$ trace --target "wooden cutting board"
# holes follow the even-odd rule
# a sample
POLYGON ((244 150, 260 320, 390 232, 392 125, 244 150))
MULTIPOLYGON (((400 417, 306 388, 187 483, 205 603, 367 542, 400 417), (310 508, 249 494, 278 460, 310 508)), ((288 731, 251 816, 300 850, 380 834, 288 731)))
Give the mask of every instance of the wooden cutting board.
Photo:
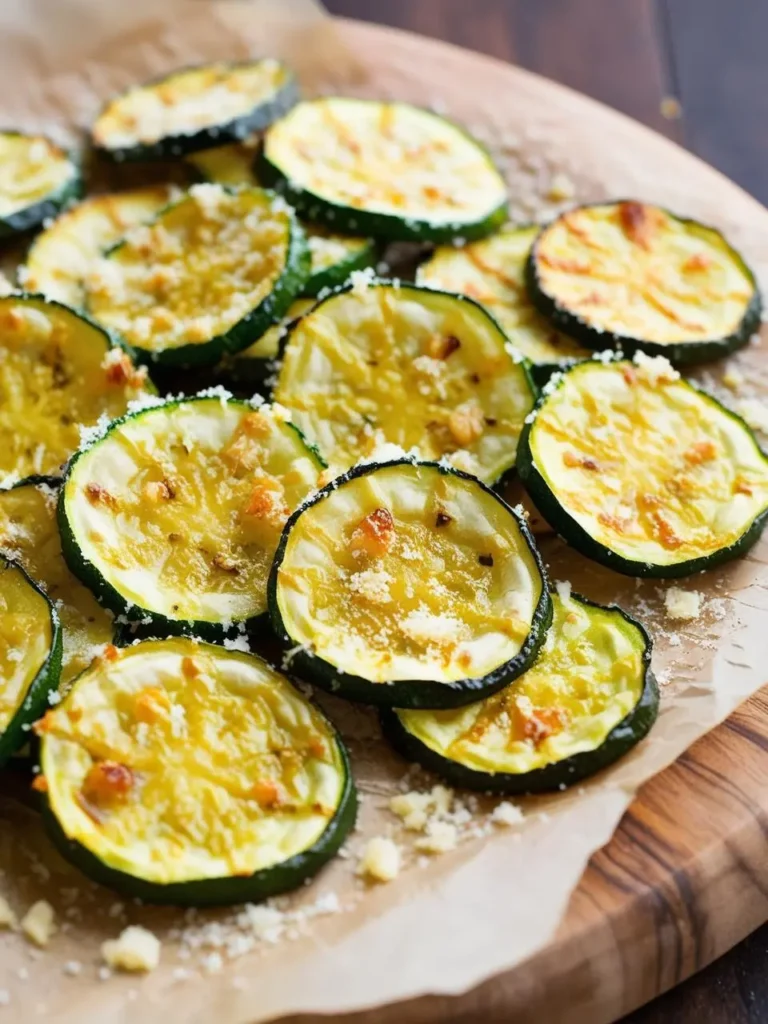
MULTIPOLYGON (((574 895, 566 917, 553 941, 534 958, 458 998, 429 997, 340 1018, 347 1024, 422 1024, 469 1022, 517 1024, 595 1024, 612 1021, 672 987, 718 957, 768 919, 768 686, 641 790, 611 842, 593 858, 574 895)), ((399 31, 339 20, 341 36, 363 64, 371 68, 385 95, 419 97, 422 103, 445 99, 449 110, 510 104, 526 111, 533 131, 563 139, 572 166, 603 171, 620 196, 623 179, 628 194, 655 198, 661 181, 666 202, 678 195, 683 210, 687 194, 705 191, 716 198, 722 224, 747 225, 755 241, 749 254, 765 280, 768 269, 768 212, 738 187, 672 143, 610 109, 537 76, 482 56, 399 31)), ((291 1018, 292 1024, 319 1022, 320 1018, 291 1018)))

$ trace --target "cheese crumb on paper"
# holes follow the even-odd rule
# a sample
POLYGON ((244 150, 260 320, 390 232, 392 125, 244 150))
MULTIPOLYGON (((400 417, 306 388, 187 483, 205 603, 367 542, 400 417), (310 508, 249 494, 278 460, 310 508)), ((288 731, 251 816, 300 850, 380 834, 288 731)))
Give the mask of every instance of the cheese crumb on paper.
POLYGON ((110 968, 130 972, 148 972, 159 966, 161 943, 153 933, 140 926, 128 926, 116 940, 108 940, 102 944, 101 951, 104 961, 110 968))
POLYGON ((364 849, 358 865, 357 873, 378 882, 388 882, 397 877, 400 871, 401 861, 400 849, 394 841, 386 837, 378 836, 369 840, 364 849))
POLYGON ((32 905, 22 919, 21 928, 24 933, 33 943, 42 948, 46 947, 57 929, 54 909, 47 901, 41 900, 32 905))
POLYGON ((665 608, 667 616, 673 619, 692 620, 699 616, 701 609, 701 594, 695 591, 685 591, 680 588, 672 586, 665 592, 665 608))

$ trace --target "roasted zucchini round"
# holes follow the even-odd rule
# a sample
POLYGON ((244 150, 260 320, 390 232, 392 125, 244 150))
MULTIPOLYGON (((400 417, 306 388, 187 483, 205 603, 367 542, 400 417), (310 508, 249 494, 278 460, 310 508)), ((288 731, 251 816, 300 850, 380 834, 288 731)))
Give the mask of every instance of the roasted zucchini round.
POLYGON ((456 707, 496 691, 525 671, 538 653, 552 616, 543 564, 522 518, 479 480, 439 464, 399 460, 357 467, 322 489, 291 516, 282 534, 269 577, 268 599, 274 630, 289 648, 290 665, 299 675, 340 696, 366 703, 402 707, 456 707))
POLYGON ((0 551, 23 567, 30 577, 41 585, 49 599, 54 603, 61 623, 62 647, 61 682, 67 684, 84 670, 112 638, 113 618, 111 613, 100 605, 89 589, 71 574, 63 558, 56 516, 56 504, 60 481, 52 478, 33 478, 0 493, 0 551))
POLYGON ((88 309, 101 322, 118 333, 145 361, 171 365, 213 365, 227 353, 248 347, 284 314, 307 280, 310 259, 302 232, 291 209, 278 196, 260 189, 229 190, 214 184, 198 184, 179 201, 163 209, 151 223, 134 228, 100 263, 86 280, 88 309))
POLYGON ((662 355, 678 365, 698 363, 720 357, 746 344, 760 322, 761 298, 753 274, 738 252, 731 247, 719 231, 689 219, 680 218, 660 208, 632 200, 580 207, 563 214, 542 230, 531 250, 526 274, 532 301, 551 322, 591 349, 620 348, 628 356, 639 350, 649 355, 662 355))
POLYGON ((61 664, 62 643, 58 617, 54 606, 44 593, 19 566, 0 555, 0 768, 29 740, 27 731, 32 723, 41 716, 47 706, 49 694, 57 689, 61 664))
POLYGON ((576 365, 548 384, 521 437, 518 464, 520 477, 545 519, 579 552, 618 571, 633 576, 679 577, 717 565, 743 553, 757 540, 768 518, 768 461, 746 424, 712 397, 681 378, 665 359, 637 353, 634 360, 593 359, 576 365))
POLYGON ((346 98, 324 98, 300 103, 267 131, 258 172, 263 181, 282 190, 301 214, 334 230, 389 240, 444 242, 458 238, 473 239, 489 234, 503 223, 507 214, 507 186, 485 149, 460 127, 428 111, 406 104, 346 98))
POLYGON ((77 198, 81 189, 81 179, 78 166, 68 152, 44 136, 25 134, 13 131, 1 131, 0 136, 0 239, 31 230, 55 215, 69 202, 77 198))
POLYGON ((0 486, 34 474, 56 474, 80 442, 80 427, 91 427, 103 416, 110 418, 124 414, 129 402, 142 395, 147 384, 145 371, 136 369, 126 352, 115 346, 109 334, 95 323, 65 306, 40 296, 16 294, 0 297, 0 486))
POLYGON ((427 459, 443 459, 491 484, 514 466, 520 432, 536 398, 527 369, 494 319, 479 305, 469 298, 405 284, 363 281, 332 294, 303 316, 288 334, 274 399, 290 409, 297 424, 322 452, 336 472, 344 471, 388 441, 427 459))
POLYGON ((420 266, 417 273, 417 282, 422 285, 467 295, 479 302, 496 318, 517 350, 533 364, 532 373, 540 380, 544 380, 565 361, 584 357, 590 353, 571 338, 553 328, 552 323, 538 312, 528 296, 525 283, 525 269, 532 244, 540 230, 537 226, 507 227, 488 238, 461 247, 447 246, 438 248, 429 260, 420 266))
MULTIPOLYGON (((303 223, 311 258, 311 270, 302 292, 303 296, 314 297, 323 291, 343 284, 353 271, 366 268, 376 263, 377 249, 372 240, 331 233, 321 226, 303 223)), ((250 187, 260 184, 253 168, 254 154, 253 147, 230 145, 189 156, 188 161, 203 179, 232 187, 250 187)))
POLYGON ((164 633, 190 632, 216 640, 234 623, 252 625, 266 610, 266 584, 272 557, 288 515, 315 488, 324 465, 280 409, 231 399, 224 394, 172 400, 131 414, 111 424, 103 436, 75 453, 58 501, 63 553, 71 570, 111 609, 137 621, 147 617, 164 633))
POLYGON ((19 271, 19 281, 29 292, 38 292, 73 307, 83 307, 85 303, 84 282, 97 266, 105 250, 120 240, 129 229, 152 219, 170 200, 173 190, 167 186, 156 186, 94 196, 84 200, 62 214, 47 228, 36 237, 27 254, 26 264, 19 271))
POLYGON ((112 651, 80 676, 65 699, 39 722, 42 770, 46 784, 44 820, 53 839, 65 857, 94 880, 148 902, 199 905, 259 901, 302 884, 335 854, 356 820, 356 797, 346 751, 332 724, 283 677, 259 658, 186 638, 172 638, 112 651))
POLYGON ((650 668, 651 642, 645 628, 616 606, 602 607, 570 593, 566 587, 553 596, 554 621, 536 663, 513 683, 490 697, 453 711, 389 710, 381 712, 384 733, 404 756, 443 776, 456 786, 495 792, 532 793, 565 788, 602 769, 622 756, 648 733, 658 714, 659 690, 650 668))
POLYGON ((225 143, 241 141, 253 133, 261 131, 287 111, 298 100, 298 87, 292 72, 281 61, 267 59, 243 62, 219 62, 186 68, 129 90, 110 100, 102 110, 92 128, 92 141, 97 150, 117 161, 134 160, 170 159, 225 143))

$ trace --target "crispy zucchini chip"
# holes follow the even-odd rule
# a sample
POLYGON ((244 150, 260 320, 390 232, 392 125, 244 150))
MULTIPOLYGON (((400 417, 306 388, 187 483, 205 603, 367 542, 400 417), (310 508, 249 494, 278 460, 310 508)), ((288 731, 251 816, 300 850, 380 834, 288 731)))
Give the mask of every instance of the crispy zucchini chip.
POLYGON ((401 460, 358 467, 329 484, 291 517, 281 538, 269 580, 268 600, 274 628, 290 647, 291 667, 319 686, 354 700, 397 707, 455 707, 499 689, 529 667, 541 645, 552 614, 542 563, 521 517, 475 478, 437 464, 401 460))
POLYGON ((80 194, 81 182, 79 169, 69 153, 44 136, 3 130, 0 134, 0 238, 6 238, 35 228, 45 220, 56 215, 59 210, 80 194))
POLYGON ((290 409, 298 426, 316 443, 335 471, 344 471, 388 441, 427 460, 446 458, 454 465, 492 484, 515 465, 518 439, 526 416, 533 407, 536 393, 527 371, 496 322, 473 300, 416 286, 386 282, 358 283, 317 303, 289 332, 274 398, 290 409))
POLYGON ((234 400, 224 394, 174 400, 129 415, 111 425, 103 436, 73 458, 59 501, 59 517, 64 555, 72 571, 110 608, 135 620, 149 616, 158 627, 171 632, 189 631, 218 638, 233 623, 251 623, 266 611, 266 584, 271 562, 283 527, 291 511, 316 487, 323 464, 279 408, 234 400))
POLYGON ((42 768, 47 785, 46 825, 63 854, 91 878, 149 902, 201 905, 261 900, 303 883, 335 854, 355 820, 356 800, 346 752, 331 723, 284 678, 259 658, 186 638, 143 642, 100 659, 78 679, 67 697, 40 722, 42 768))
POLYGON ((585 555, 628 575, 670 577, 687 575, 730 560, 748 549, 760 535, 768 514, 768 460, 745 423, 713 398, 681 378, 665 359, 637 354, 634 360, 590 360, 576 365, 547 387, 521 437, 519 474, 541 514, 566 540, 585 555))
POLYGON ((53 605, 40 588, 35 585, 21 567, 0 555, 0 768, 28 740, 27 729, 46 709, 49 694, 57 689, 61 662, 61 638, 58 617, 53 605))
POLYGON ((302 232, 291 209, 272 193, 257 188, 232 191, 215 184, 198 184, 179 201, 165 208, 151 223, 134 228, 120 244, 113 248, 86 280, 88 308, 96 318, 124 338, 146 361, 176 365, 213 365, 226 353, 246 348, 283 316, 305 282, 309 271, 309 257, 302 232))
POLYGON ((130 401, 142 396, 147 383, 145 370, 136 368, 124 350, 114 345, 111 336, 98 325, 61 304, 33 295, 0 296, 0 487, 34 474, 56 474, 79 444, 81 428, 94 426, 101 417, 113 418, 124 413, 130 401))
POLYGON ((249 62, 220 62, 186 68, 140 86, 134 87, 110 100, 103 109, 92 128, 92 141, 99 151, 116 160, 170 159, 192 152, 218 146, 225 142, 241 141, 253 133, 263 130, 292 106, 298 98, 298 88, 292 72, 280 61, 268 58, 249 62))
POLYGON ((113 630, 113 616, 69 570, 63 558, 56 516, 56 503, 60 480, 39 478, 27 481, 0 493, 0 551, 23 567, 32 579, 38 582, 56 608, 61 624, 63 648, 61 670, 61 683, 67 684, 89 666, 94 657, 111 641, 113 630))
POLYGON ((259 172, 262 180, 281 189, 301 214, 332 229, 390 240, 441 242, 486 236, 503 223, 507 210, 507 192, 505 183, 485 149, 459 126, 426 110, 406 104, 343 98, 325 98, 302 102, 267 132, 259 172))
POLYGON ((618 347, 631 356, 638 349, 650 355, 662 355, 677 364, 693 364, 722 356, 746 344, 760 322, 761 298, 753 274, 740 255, 716 229, 634 200, 579 207, 561 215, 542 230, 530 253, 527 277, 532 300, 554 324, 590 348, 618 347))
POLYGON ((443 775, 455 785, 487 791, 522 793, 566 788, 620 758, 648 733, 658 713, 659 691, 650 669, 651 641, 642 626, 616 606, 602 607, 572 594, 564 586, 553 597, 554 621, 536 663, 511 685, 489 697, 456 710, 439 711, 405 710, 382 712, 384 732, 405 756, 443 775))
POLYGON ((52 224, 36 237, 27 255, 26 265, 19 271, 19 280, 27 291, 42 293, 47 297, 81 309, 85 303, 84 282, 98 265, 105 251, 121 239, 129 229, 149 221, 169 202, 173 189, 167 186, 155 186, 122 192, 94 196, 84 200, 58 217, 52 224))

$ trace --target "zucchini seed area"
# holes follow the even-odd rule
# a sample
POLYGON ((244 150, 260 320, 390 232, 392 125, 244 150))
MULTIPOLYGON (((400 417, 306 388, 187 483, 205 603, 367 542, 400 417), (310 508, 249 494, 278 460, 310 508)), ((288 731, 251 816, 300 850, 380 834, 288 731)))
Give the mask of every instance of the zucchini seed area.
POLYGON ((668 566, 708 557, 738 541, 768 506, 768 462, 745 423, 688 383, 663 359, 637 355, 635 362, 585 362, 569 370, 537 409, 528 440, 533 465, 559 508, 599 544, 627 560, 652 566, 668 566))
POLYGON ((489 697, 455 710, 401 710, 395 712, 405 730, 440 757, 477 772, 523 775, 579 754, 599 750, 612 730, 630 714, 641 699, 645 685, 647 640, 642 630, 617 609, 599 607, 570 596, 553 594, 553 622, 536 663, 511 685, 489 697))
MULTIPOLYGON (((599 332, 608 331, 621 336, 662 345, 723 339, 737 331, 755 296, 756 285, 747 267, 718 231, 693 221, 680 219, 655 206, 632 201, 577 208, 560 216, 542 231, 532 252, 538 288, 560 308, 599 332)), ((604 344, 597 334, 596 346, 604 344)))
POLYGON ((195 134, 205 129, 223 125, 249 115, 260 106, 274 99, 278 92, 288 84, 292 77, 286 66, 275 60, 265 59, 259 61, 239 64, 217 63, 186 69, 168 76, 164 79, 133 88, 112 100, 101 113, 93 126, 92 133, 95 145, 107 150, 119 150, 139 146, 150 146, 166 138, 195 134))
POLYGON ((277 607, 287 636, 339 671, 376 683, 425 680, 447 683, 486 676, 515 657, 529 637, 542 590, 542 575, 512 510, 476 481, 433 465, 394 463, 358 471, 335 485, 296 517, 277 565, 277 607))
POLYGON ((533 408, 534 392, 525 368, 510 353, 505 335, 483 309, 469 299, 406 285, 374 284, 334 294, 305 315, 290 333, 275 391, 276 400, 291 410, 295 421, 311 441, 315 442, 336 471, 344 471, 387 441, 430 461, 447 456, 451 463, 491 483, 515 464, 518 439, 527 413, 533 408))
MULTIPOLYGON (((0 221, 12 219, 15 214, 53 199, 78 177, 77 169, 67 152, 43 136, 28 135, 12 132, 0 132, 0 221)), ((32 222, 24 227, 33 227, 32 222)))
POLYGON ((425 110, 405 104, 334 98, 302 102, 268 130, 265 140, 264 158, 286 178, 292 188, 306 193, 307 214, 311 216, 312 199, 343 209, 351 220, 356 211, 384 215, 402 220, 454 228, 458 235, 463 227, 484 221, 507 202, 506 184, 483 148, 457 126, 425 110))
POLYGON ((8 296, 0 298, 0 477, 7 474, 22 478, 35 474, 55 474, 80 443, 80 426, 93 426, 104 414, 111 419, 124 413, 129 402, 141 395, 146 381, 145 371, 136 369, 125 351, 114 346, 105 332, 66 307, 33 297, 8 296))
MULTIPOLYGON (((162 211, 152 223, 134 228, 86 279, 88 306, 93 315, 138 349, 154 355, 170 349, 218 341, 224 350, 232 339, 227 335, 266 301, 285 272, 290 258, 293 231, 299 231, 290 208, 270 193, 255 188, 230 192, 216 184, 194 185, 183 199, 162 211)), ((242 348, 262 332, 258 330, 231 346, 242 348)))
POLYGON ((246 876, 279 864, 311 848, 320 838, 338 809, 345 790, 346 769, 335 733, 327 720, 282 677, 257 658, 183 638, 139 644, 99 660, 75 684, 66 698, 37 726, 42 737, 41 764, 47 784, 49 806, 67 837, 78 842, 109 868, 160 885, 230 876, 246 876))
POLYGON ((84 282, 99 264, 104 251, 122 238, 129 229, 149 221, 169 202, 172 192, 170 187, 159 186, 97 196, 85 200, 59 216, 52 225, 37 236, 29 251, 26 264, 18 276, 27 291, 44 293, 48 297, 75 307, 82 307, 85 303, 84 282))
POLYGON ((539 232, 538 226, 505 229, 490 237, 458 248, 447 246, 438 248, 430 259, 419 268, 416 281, 422 285, 467 295, 480 303, 497 319, 516 349, 535 364, 560 362, 565 359, 585 357, 589 352, 571 338, 556 329, 536 308, 528 297, 525 282, 525 268, 532 244, 539 232))
POLYGON ((99 604, 93 594, 69 571, 62 554, 60 536, 56 520, 56 490, 48 483, 28 483, 0 492, 0 551, 19 563, 32 578, 41 584, 49 599, 57 608, 61 624, 63 645, 61 680, 65 685, 88 667, 96 653, 111 641, 113 630, 113 615, 99 604))
POLYGON ((115 424, 103 438, 76 458, 64 487, 64 514, 74 547, 65 551, 72 569, 85 575, 95 570, 104 599, 118 611, 128 603, 171 619, 219 623, 252 619, 266 610, 266 580, 280 533, 291 511, 316 487, 322 466, 280 409, 266 406, 256 410, 247 403, 212 397, 174 402, 134 414, 115 424))
POLYGON ((53 632, 50 606, 45 597, 35 589, 19 568, 0 559, 0 737, 19 710, 33 684, 49 658, 53 644, 53 632))

